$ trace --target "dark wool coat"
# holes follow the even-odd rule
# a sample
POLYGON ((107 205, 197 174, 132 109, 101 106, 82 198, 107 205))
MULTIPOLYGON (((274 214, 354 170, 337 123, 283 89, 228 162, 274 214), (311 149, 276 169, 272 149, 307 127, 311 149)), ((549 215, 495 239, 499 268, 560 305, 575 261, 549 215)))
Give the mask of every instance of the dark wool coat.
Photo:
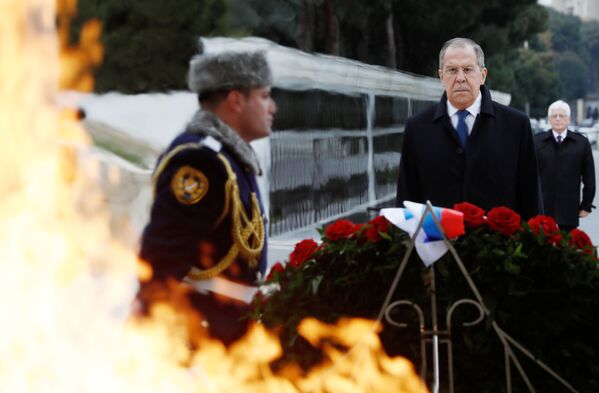
POLYGON ((456 203, 467 201, 487 210, 499 206, 506 206, 518 212, 525 220, 539 213, 541 202, 533 138, 528 117, 523 113, 492 101, 488 89, 481 85, 482 100, 480 112, 476 119, 465 150, 461 146, 459 139, 447 113, 446 94, 441 98, 440 103, 408 119, 406 123, 399 172, 396 204, 401 207, 404 200, 424 203, 428 199, 435 206, 452 207, 456 203))
POLYGON ((560 226, 575 227, 579 225, 579 210, 591 211, 595 190, 595 173, 594 162, 590 144, 586 137, 579 133, 569 131, 559 147, 551 130, 535 135, 535 141, 541 184, 545 214, 553 217, 560 226), (581 180, 584 185, 581 200, 581 180))

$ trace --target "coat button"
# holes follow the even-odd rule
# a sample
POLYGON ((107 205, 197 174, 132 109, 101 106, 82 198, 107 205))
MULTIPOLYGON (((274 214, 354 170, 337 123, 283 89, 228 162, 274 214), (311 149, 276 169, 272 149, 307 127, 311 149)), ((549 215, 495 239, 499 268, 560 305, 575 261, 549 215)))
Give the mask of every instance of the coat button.
POLYGON ((457 154, 463 154, 464 152, 465 151, 461 148, 457 148, 456 151, 457 154))

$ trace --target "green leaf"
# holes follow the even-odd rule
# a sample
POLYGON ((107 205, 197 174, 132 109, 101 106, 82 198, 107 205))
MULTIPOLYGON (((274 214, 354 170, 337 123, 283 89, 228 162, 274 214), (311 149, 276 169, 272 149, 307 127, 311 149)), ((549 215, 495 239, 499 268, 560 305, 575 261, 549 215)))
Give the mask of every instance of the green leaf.
POLYGON ((523 244, 519 242, 513 255, 516 257, 527 259, 529 257, 522 251, 523 247, 523 244))
POLYGON ((506 271, 512 274, 517 275, 520 273, 520 267, 517 265, 513 263, 511 259, 506 259, 504 262, 504 267, 506 271))
POLYGON ((498 256, 502 256, 506 255, 506 252, 504 250, 500 249, 493 249, 492 252, 493 254, 498 256))
POLYGON ((318 275, 312 282, 312 293, 315 294, 316 294, 321 283, 323 278, 323 275, 318 275))
POLYGON ((379 232, 379 235, 384 239, 390 241, 392 240, 392 238, 388 233, 384 232, 379 232))

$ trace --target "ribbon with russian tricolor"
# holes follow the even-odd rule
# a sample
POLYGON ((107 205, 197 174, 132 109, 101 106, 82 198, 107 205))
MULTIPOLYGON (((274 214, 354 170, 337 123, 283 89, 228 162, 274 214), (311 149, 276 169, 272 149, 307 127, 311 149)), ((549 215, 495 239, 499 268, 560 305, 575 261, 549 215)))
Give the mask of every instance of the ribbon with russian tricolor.
MULTIPOLYGON (((380 211, 380 215, 382 215, 390 222, 397 227, 405 231, 413 238, 416 231, 423 215, 427 213, 423 221, 422 226, 416 235, 415 240, 415 247, 418 254, 425 265, 429 266, 438 260, 448 251, 448 247, 444 240, 443 235, 437 226, 430 212, 426 212, 427 206, 423 204, 408 201, 404 201, 405 208, 385 208, 380 211)), ((440 224, 442 230, 448 239, 454 239, 465 233, 464 225, 463 213, 451 209, 432 206, 432 210, 440 224)))

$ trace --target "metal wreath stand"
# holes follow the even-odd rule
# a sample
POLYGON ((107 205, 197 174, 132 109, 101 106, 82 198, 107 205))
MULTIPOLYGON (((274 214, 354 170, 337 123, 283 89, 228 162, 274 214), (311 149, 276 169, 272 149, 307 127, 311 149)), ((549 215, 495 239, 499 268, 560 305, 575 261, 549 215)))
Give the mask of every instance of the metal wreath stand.
MULTIPOLYGON (((479 312, 478 318, 474 321, 463 323, 464 326, 472 326, 481 322, 486 317, 490 317, 490 312, 455 248, 446 236, 430 202, 427 200, 425 209, 395 276, 389 291, 377 318, 377 323, 381 323, 383 318, 392 325, 401 328, 406 328, 408 324, 392 320, 391 311, 397 307, 408 306, 414 308, 419 320, 421 360, 420 376, 424 379, 427 371, 426 350, 426 343, 432 343, 433 361, 433 393, 439 393, 439 342, 447 345, 447 353, 449 388, 449 393, 454 393, 453 360, 451 334, 451 323, 453 312, 461 305, 468 304, 476 307, 479 312), (443 234, 443 239, 474 295, 475 299, 461 299, 453 303, 447 312, 445 329, 440 328, 438 322, 434 265, 430 265, 430 284, 431 318, 432 326, 427 328, 424 313, 418 305, 408 300, 399 300, 391 303, 391 299, 397 288, 410 256, 414 250, 416 236, 422 229, 425 217, 430 213, 437 228, 443 234)), ((513 349, 516 348, 558 381, 571 392, 579 392, 566 381, 503 330, 496 322, 492 320, 492 326, 503 346, 505 366, 507 392, 512 393, 512 385, 511 366, 514 365, 530 392, 536 392, 513 349)))

